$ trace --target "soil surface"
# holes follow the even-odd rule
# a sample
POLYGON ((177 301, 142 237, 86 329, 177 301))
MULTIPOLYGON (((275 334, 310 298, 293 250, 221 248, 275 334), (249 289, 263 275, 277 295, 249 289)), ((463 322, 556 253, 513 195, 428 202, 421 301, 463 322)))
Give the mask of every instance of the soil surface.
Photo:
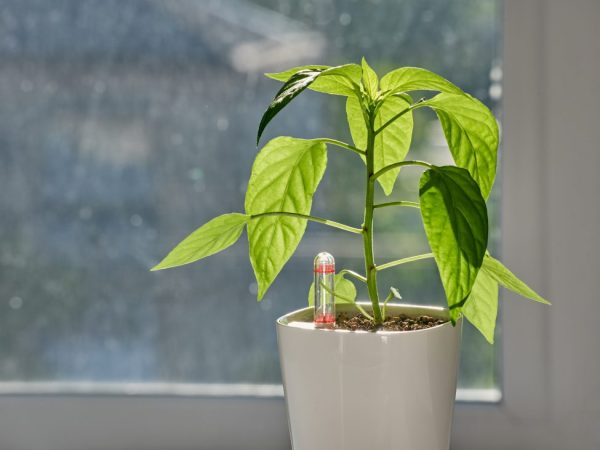
POLYGON ((360 330, 369 331, 411 331, 425 329, 444 324, 447 320, 440 319, 425 315, 413 317, 402 314, 398 316, 387 316, 382 326, 376 326, 373 321, 361 315, 343 313, 339 313, 337 317, 335 328, 354 331, 360 330))

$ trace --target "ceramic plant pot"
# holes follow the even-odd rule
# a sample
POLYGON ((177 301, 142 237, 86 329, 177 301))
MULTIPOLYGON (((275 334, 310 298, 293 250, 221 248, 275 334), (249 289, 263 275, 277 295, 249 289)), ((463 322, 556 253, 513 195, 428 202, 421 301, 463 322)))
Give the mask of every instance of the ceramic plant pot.
MULTIPOLYGON (((449 322, 429 329, 405 332, 373 332, 315 329, 312 324, 313 308, 305 308, 286 315, 277 320, 277 333, 292 445, 294 450, 448 450, 455 396, 462 322, 453 327, 449 322)), ((435 317, 448 318, 447 309, 404 305, 387 306, 390 314, 425 314, 435 317)), ((340 305, 337 312, 350 309, 351 305, 340 305)))

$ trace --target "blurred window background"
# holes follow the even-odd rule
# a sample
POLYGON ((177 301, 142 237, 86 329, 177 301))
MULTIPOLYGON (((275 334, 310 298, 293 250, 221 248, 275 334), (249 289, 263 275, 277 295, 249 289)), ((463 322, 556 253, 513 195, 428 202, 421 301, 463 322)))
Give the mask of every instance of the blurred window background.
MULTIPOLYGON (((0 381, 62 381, 275 384, 280 382, 274 320, 288 311, 305 306, 314 255, 324 249, 336 255, 338 266, 362 271, 361 239, 311 223, 300 247, 261 302, 256 304, 256 285, 248 259, 245 238, 220 255, 177 269, 150 274, 149 269, 188 233, 218 214, 243 210, 244 192, 256 150, 254 143, 259 118, 280 85, 261 74, 303 64, 340 64, 359 61, 363 54, 380 74, 400 66, 421 66, 437 71, 499 112, 502 74, 499 58, 499 0, 89 0, 0 0, 0 297, 0 381)), ((362 221, 363 171, 359 158, 330 147, 328 170, 314 200, 313 214, 359 226, 362 221)), ((302 137, 333 137, 350 142, 344 99, 306 91, 275 119, 263 141, 280 134, 302 137)), ((417 210, 388 208, 376 214, 376 255, 380 262, 429 251, 417 210)), ((407 302, 444 305, 444 293, 433 261, 420 261, 381 273, 381 291, 393 284, 407 302)), ((469 325, 465 329, 459 385, 463 388, 492 389, 499 386, 498 346, 489 346, 469 325)), ((442 132, 433 114, 417 110, 411 157, 441 164, 451 161, 442 132)), ((406 168, 399 177, 393 199, 416 200, 419 170, 406 168)), ((498 245, 498 185, 491 199, 493 249, 498 245)))

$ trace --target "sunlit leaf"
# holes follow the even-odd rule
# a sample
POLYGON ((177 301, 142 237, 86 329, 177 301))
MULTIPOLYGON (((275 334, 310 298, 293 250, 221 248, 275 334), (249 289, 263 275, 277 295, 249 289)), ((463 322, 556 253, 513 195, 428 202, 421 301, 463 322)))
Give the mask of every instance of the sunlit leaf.
POLYGON ((159 270, 183 265, 191 263, 221 251, 230 246, 237 241, 249 219, 248 215, 236 213, 232 213, 219 216, 211 220, 192 233, 182 241, 157 265, 150 270, 159 270))
POLYGON ((535 301, 546 304, 550 304, 547 300, 542 297, 518 278, 507 268, 499 261, 488 254, 486 254, 483 261, 482 269, 492 278, 502 286, 522 296, 535 301))
MULTIPOLYGON (((266 144, 256 157, 246 194, 245 205, 247 215, 254 215, 270 212, 290 212, 302 214, 310 214, 313 195, 324 173, 327 161, 326 145, 316 140, 307 140, 288 137, 278 137, 266 144)), ((248 236, 250 247, 250 258, 259 287, 258 298, 262 298, 264 294, 296 249, 304 233, 306 226, 306 219, 283 216, 264 216, 252 219, 248 226, 248 236)))
POLYGON ((482 263, 488 241, 488 221, 486 205, 479 188, 466 169, 450 166, 445 166, 424 171, 420 181, 420 201, 421 213, 427 237, 436 261, 453 320, 458 316, 460 308, 470 293, 482 263))
POLYGON ((483 268, 478 272, 477 277, 470 294, 462 309, 462 311, 467 320, 476 327, 490 344, 494 344, 494 335, 496 323, 498 306, 498 284, 483 268))
POLYGON ((479 185, 483 196, 487 199, 492 188, 496 174, 497 152, 499 141, 499 133, 496 120, 491 111, 482 103, 472 96, 442 93, 422 104, 434 109, 439 119, 455 162, 460 167, 467 169, 473 178, 479 185))
POLYGON ((368 94, 371 98, 375 98, 378 91, 378 77, 374 70, 369 66, 365 58, 362 58, 361 64, 362 70, 362 82, 365 89, 368 94))
MULTIPOLYGON (((375 137, 374 162, 374 170, 377 171, 390 164, 404 160, 409 150, 412 138, 413 122, 413 113, 409 111, 393 122, 375 137)), ((361 107, 357 99, 350 97, 347 101, 346 106, 347 118, 354 143, 358 148, 365 149, 367 144, 367 130, 361 107)), ((394 116, 411 105, 404 98, 396 97, 388 97, 378 110, 375 121, 375 127, 379 128, 394 116)), ((387 196, 391 193, 400 170, 399 168, 388 171, 377 179, 387 196)))
POLYGON ((380 85, 381 91, 389 91, 390 94, 422 90, 461 94, 464 92, 455 85, 444 78, 432 72, 425 69, 412 67, 404 67, 392 71, 387 74, 381 79, 380 85))
MULTIPOLYGON (((356 299, 357 293, 356 287, 352 281, 346 279, 343 274, 337 273, 334 278, 334 295, 336 304, 349 303, 354 303, 356 299)), ((308 306, 314 306, 314 280, 310 287, 308 294, 308 306)))

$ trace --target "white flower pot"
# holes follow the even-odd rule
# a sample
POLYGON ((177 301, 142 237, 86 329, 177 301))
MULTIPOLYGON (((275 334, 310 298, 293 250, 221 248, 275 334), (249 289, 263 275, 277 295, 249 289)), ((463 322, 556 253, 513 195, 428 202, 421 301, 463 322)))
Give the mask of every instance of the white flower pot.
MULTIPOLYGON (((306 308, 286 315, 277 320, 277 333, 292 445, 294 450, 449 450, 449 445, 456 385, 462 322, 455 327, 449 323, 423 330, 404 332, 357 332, 315 329, 312 324, 312 308, 306 308)), ((447 309, 406 305, 388 306, 389 313, 425 314, 435 317, 447 318, 447 309)), ((352 305, 339 305, 337 311, 348 310, 352 305)))

